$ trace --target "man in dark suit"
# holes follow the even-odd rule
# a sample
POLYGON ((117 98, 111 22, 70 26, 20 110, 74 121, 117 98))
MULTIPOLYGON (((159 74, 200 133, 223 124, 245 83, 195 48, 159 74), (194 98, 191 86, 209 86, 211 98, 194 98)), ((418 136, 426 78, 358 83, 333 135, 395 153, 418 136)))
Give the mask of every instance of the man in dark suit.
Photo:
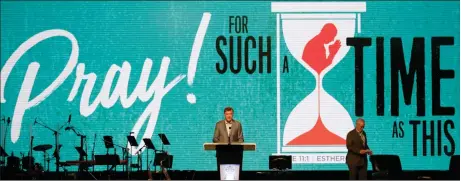
POLYGON ((346 162, 348 166, 349 170, 349 179, 353 180, 358 179, 363 180, 367 180, 367 155, 371 155, 373 153, 368 146, 366 134, 364 130, 363 130, 365 126, 365 122, 363 118, 356 119, 356 125, 354 130, 350 131, 347 135, 346 141, 348 152, 346 158, 346 162))
POLYGON ((233 119, 233 115, 234 111, 231 107, 226 107, 224 110, 224 115, 225 119, 220 121, 216 123, 213 139, 214 144, 215 143, 219 143, 240 142, 240 143, 244 142, 242 127, 239 121, 233 119))

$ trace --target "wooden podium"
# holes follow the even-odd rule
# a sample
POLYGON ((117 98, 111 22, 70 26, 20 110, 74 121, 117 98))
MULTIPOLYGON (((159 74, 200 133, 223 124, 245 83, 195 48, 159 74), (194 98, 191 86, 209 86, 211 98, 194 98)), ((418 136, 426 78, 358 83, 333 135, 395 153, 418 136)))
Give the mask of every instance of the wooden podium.
POLYGON ((230 143, 232 144, 224 143, 204 143, 204 150, 209 151, 216 150, 217 164, 218 171, 220 175, 221 180, 239 180, 239 176, 242 170, 243 151, 254 151, 256 148, 256 144, 252 143, 230 143), (221 170, 222 167, 225 170, 221 170))

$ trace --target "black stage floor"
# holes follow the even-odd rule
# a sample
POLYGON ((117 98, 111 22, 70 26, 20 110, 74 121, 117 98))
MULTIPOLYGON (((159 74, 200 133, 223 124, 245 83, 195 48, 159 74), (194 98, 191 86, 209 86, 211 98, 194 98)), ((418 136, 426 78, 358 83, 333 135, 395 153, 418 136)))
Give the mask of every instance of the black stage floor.
MULTIPOLYGON (((108 174, 105 172, 90 172, 93 174, 85 173, 70 172, 66 173, 62 172, 58 174, 54 172, 45 173, 34 178, 27 174, 23 173, 14 173, 8 172, 1 173, 2 180, 8 179, 27 180, 31 179, 64 180, 95 180, 95 178, 99 180, 124 180, 128 179, 135 180, 147 180, 148 176, 147 171, 131 172, 129 178, 127 172, 115 172, 108 174)), ((279 179, 288 180, 348 180, 348 171, 243 171, 240 177, 241 180, 281 180, 279 179)), ((460 176, 459 173, 451 173, 448 171, 404 171, 400 177, 393 179, 402 179, 407 180, 424 179, 447 180, 459 180, 460 176)), ((183 171, 171 170, 168 172, 172 180, 219 180, 219 175, 217 171, 183 171)), ((153 180, 161 180, 163 175, 161 174, 153 174, 153 180)), ((368 172, 368 179, 379 179, 372 172, 368 172)))

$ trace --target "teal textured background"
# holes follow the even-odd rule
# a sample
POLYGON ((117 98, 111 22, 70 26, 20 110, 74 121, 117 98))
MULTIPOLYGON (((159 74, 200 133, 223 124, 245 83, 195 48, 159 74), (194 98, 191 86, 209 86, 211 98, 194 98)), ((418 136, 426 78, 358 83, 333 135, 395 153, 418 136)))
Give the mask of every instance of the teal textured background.
MULTIPOLYGON (((174 169, 216 170, 214 152, 203 151, 203 143, 211 141, 215 123, 223 117, 222 111, 225 106, 232 106, 235 110, 235 118, 242 122, 246 142, 257 143, 257 151, 245 153, 243 170, 264 170, 268 168, 268 156, 277 152, 276 137, 276 26, 275 13, 271 13, 270 2, 126 2, 7 2, 1 1, 1 68, 19 45, 37 33, 51 29, 62 29, 74 34, 81 48, 78 63, 85 63, 85 73, 94 72, 98 77, 91 97, 92 101, 99 92, 107 71, 112 64, 120 66, 126 60, 131 66, 129 94, 136 86, 145 59, 150 58, 154 62, 149 82, 155 79, 163 56, 167 56, 171 59, 166 80, 166 84, 180 74, 186 74, 193 42, 203 13, 210 12, 212 16, 199 59, 193 86, 188 86, 186 78, 164 96, 153 138, 156 146, 160 146, 156 133, 166 133, 172 144, 166 148, 175 157, 174 169), (216 62, 221 62, 215 47, 216 38, 221 35, 230 36, 228 30, 228 16, 245 15, 249 18, 248 33, 241 36, 272 36, 272 73, 238 74, 227 73, 222 75, 217 73, 215 67, 216 62), (197 104, 190 104, 186 99, 187 93, 194 93, 197 98, 197 104)), ((397 154, 401 157, 403 170, 443 170, 448 168, 449 156, 421 156, 422 148, 418 147, 419 156, 412 156, 412 126, 407 122, 411 119, 432 120, 442 120, 453 119, 456 128, 450 131, 455 140, 455 154, 459 154, 459 29, 459 2, 415 1, 393 2, 373 1, 367 3, 367 10, 362 15, 362 37, 373 37, 373 45, 365 49, 364 60, 365 116, 370 146, 376 154, 397 154), (400 117, 390 117, 390 37, 402 37, 406 61, 409 62, 413 37, 425 37, 426 62, 426 117, 416 117, 416 94, 412 98, 412 105, 406 107, 400 90, 400 117), (432 116, 430 42, 431 36, 455 36, 455 45, 441 47, 441 69, 455 69, 455 78, 442 80, 441 100, 443 105, 456 107, 455 116, 432 116), (376 80, 375 39, 378 35, 385 37, 385 116, 376 116, 376 80), (405 137, 401 139, 392 139, 392 123, 397 120, 405 121, 405 137)), ((134 105, 126 109, 118 102, 108 110, 100 106, 88 117, 80 116, 79 107, 83 84, 73 102, 66 101, 75 80, 75 70, 49 98, 25 112, 19 140, 14 144, 7 133, 7 153, 28 152, 28 129, 36 117, 53 128, 66 122, 68 114, 72 114, 72 124, 88 136, 88 150, 92 150, 93 136, 97 134, 95 154, 105 154, 106 150, 101 140, 103 135, 113 135, 116 143, 123 145, 134 124, 149 102, 136 101, 134 105)), ((31 96, 36 96, 58 76, 68 59, 71 48, 68 39, 60 37, 50 39, 40 43, 26 53, 14 67, 4 90, 6 102, 1 104, 1 115, 12 115, 27 67, 33 60, 41 64, 31 96)), ((282 127, 292 108, 315 88, 315 78, 295 60, 282 42, 282 55, 288 55, 290 72, 281 75, 282 87, 282 127)), ((344 106, 354 121, 355 117, 354 72, 354 55, 352 47, 345 58, 324 77, 324 89, 344 106)), ((59 139, 63 146, 60 160, 77 160, 78 156, 73 147, 79 145, 79 139, 72 133, 63 131, 59 139)), ((292 168, 298 170, 347 170, 346 164, 299 164, 292 168)), ((33 129, 34 145, 55 143, 50 131, 36 125, 33 129)), ((250 51, 250 57, 257 58, 257 49, 250 51)), ((33 153, 37 160, 42 163, 42 154, 33 153)), ((449 143, 444 137, 443 143, 449 143)))

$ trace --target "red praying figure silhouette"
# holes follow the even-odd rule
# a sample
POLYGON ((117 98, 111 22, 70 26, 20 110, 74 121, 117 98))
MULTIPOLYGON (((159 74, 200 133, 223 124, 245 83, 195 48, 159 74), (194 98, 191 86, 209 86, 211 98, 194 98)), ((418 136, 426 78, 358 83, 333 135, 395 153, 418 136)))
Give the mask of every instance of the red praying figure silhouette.
MULTIPOLYGON (((329 55, 327 56, 325 45, 333 42, 337 34, 337 29, 335 25, 331 23, 326 23, 323 27, 319 34, 312 38, 305 46, 302 58, 305 62, 319 74, 328 66, 332 64, 333 59, 341 46, 341 42, 337 40, 331 45, 329 47, 329 55)), ((288 145, 323 145, 342 144, 346 144, 344 139, 328 130, 322 122, 322 118, 320 114, 320 93, 319 91, 318 105, 319 109, 318 116, 316 123, 312 129, 298 136, 289 142, 288 145)))
POLYGON ((304 49, 302 59, 312 68, 319 74, 328 66, 332 64, 333 59, 341 46, 340 40, 336 40, 333 44, 329 46, 329 55, 327 56, 326 50, 324 46, 325 45, 333 42, 337 34, 337 29, 335 25, 331 23, 326 23, 323 27, 319 34, 318 34, 307 43, 304 49))

